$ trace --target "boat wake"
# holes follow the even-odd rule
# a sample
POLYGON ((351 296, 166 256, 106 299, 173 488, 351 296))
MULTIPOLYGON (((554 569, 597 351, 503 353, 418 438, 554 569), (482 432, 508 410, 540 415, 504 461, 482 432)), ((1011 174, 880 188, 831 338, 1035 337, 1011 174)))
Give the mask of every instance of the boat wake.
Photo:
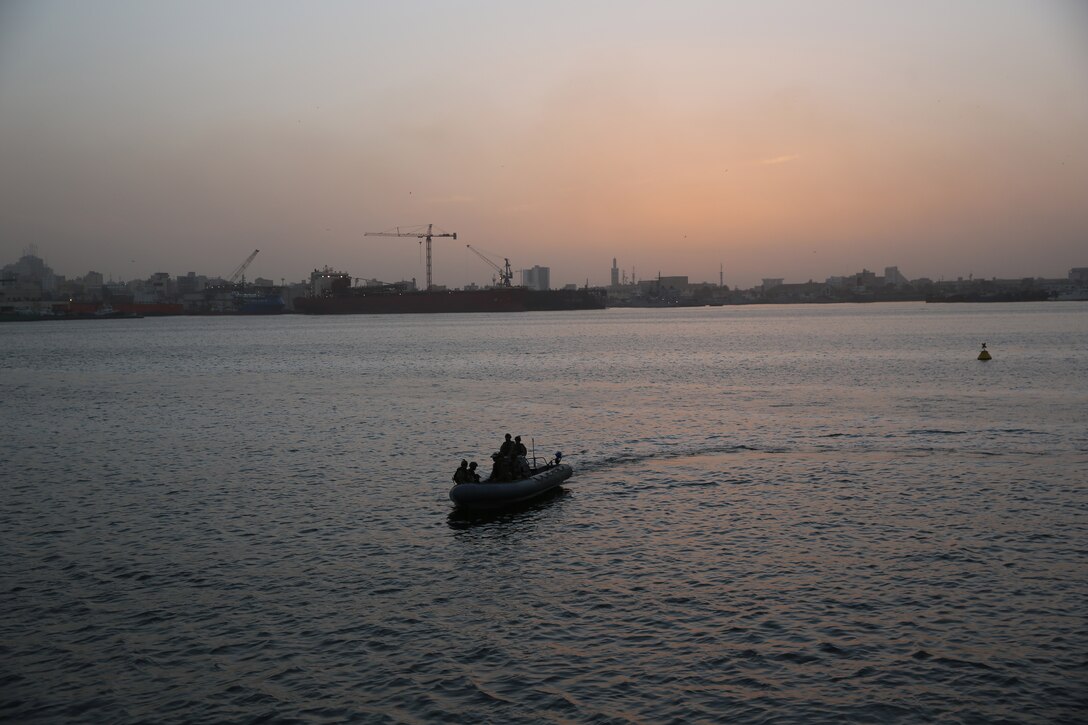
POLYGON ((678 459, 750 451, 759 451, 774 452, 767 449, 740 444, 720 445, 687 444, 683 445, 672 445, 651 451, 626 451, 596 459, 580 457, 590 452, 586 450, 578 452, 577 469, 584 472, 593 472, 632 465, 651 459, 678 459))

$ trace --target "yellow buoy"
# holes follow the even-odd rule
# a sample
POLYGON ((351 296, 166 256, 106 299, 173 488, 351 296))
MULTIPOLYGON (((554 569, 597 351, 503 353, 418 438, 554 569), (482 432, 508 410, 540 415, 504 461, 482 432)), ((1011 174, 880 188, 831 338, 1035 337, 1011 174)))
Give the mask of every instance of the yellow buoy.
POLYGON ((977 360, 983 361, 987 361, 992 359, 991 355, 987 349, 986 343, 982 343, 982 349, 978 356, 977 360))

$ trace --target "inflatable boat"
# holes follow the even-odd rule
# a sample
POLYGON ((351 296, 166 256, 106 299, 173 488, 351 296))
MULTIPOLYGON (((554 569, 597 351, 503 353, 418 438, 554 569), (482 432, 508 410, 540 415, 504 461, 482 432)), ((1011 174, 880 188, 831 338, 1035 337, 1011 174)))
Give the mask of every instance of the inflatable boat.
POLYGON ((538 470, 527 478, 508 482, 497 482, 463 483, 455 485, 449 492, 449 497, 458 507, 479 509, 484 508, 494 508, 526 501, 555 488, 572 476, 573 470, 570 465, 560 463, 538 470))

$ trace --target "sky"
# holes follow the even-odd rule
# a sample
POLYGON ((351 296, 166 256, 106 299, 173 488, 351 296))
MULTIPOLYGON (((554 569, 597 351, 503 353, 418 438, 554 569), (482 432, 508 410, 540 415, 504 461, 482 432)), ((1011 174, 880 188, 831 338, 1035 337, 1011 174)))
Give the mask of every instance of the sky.
POLYGON ((646 279, 662 274, 749 288, 769 276, 796 283, 896 265, 909 278, 1065 276, 1071 267, 1088 266, 1088 4, 1079 0, 917 0, 907 3, 860 0, 509 1, 505 0, 285 1, 6 0, 0 3, 0 264, 12 263, 32 244, 57 272, 72 277, 94 270, 123 280, 158 272, 228 275, 255 249, 261 250, 246 275, 298 281, 324 266, 386 281, 426 277, 423 250, 415 238, 367 237, 364 233, 427 225, 459 236, 432 242, 435 284, 489 283, 493 270, 465 246, 518 268, 550 266, 552 284, 608 284, 613 257, 628 276, 646 279))

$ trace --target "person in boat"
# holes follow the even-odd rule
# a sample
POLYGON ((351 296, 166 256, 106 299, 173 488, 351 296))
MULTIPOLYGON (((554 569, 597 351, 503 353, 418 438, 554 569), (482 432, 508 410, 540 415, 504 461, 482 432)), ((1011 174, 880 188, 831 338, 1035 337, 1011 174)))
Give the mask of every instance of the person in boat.
POLYGON ((514 439, 513 456, 512 454, 511 467, 514 478, 519 479, 526 478, 531 475, 531 470, 526 458, 528 452, 526 447, 521 441, 521 437, 517 435, 514 439))
POLYGON ((512 438, 511 434, 507 433, 503 442, 498 452, 492 455, 493 462, 493 466, 491 474, 487 480, 492 481, 507 481, 512 480, 511 475, 512 464, 514 456, 515 446, 515 442, 512 438))
POLYGON ((512 480, 511 470, 511 462, 510 458, 499 453, 495 453, 491 455, 494 463, 491 475, 487 480, 490 482, 507 482, 512 480))
POLYGON ((468 461, 463 459, 461 462, 459 467, 453 475, 453 481, 457 484, 465 483, 471 480, 469 477, 470 471, 468 467, 468 461))
POLYGON ((508 457, 500 457, 499 464, 499 475, 498 480, 502 482, 508 482, 514 479, 512 467, 512 460, 508 457))
POLYGON ((469 464, 467 478, 466 482, 475 483, 479 483, 481 480, 480 476, 477 472, 477 462, 473 461, 469 464))
POLYGON ((499 451, 499 456, 502 458, 510 458, 513 454, 515 445, 511 438, 512 438, 511 434, 507 433, 504 441, 501 445, 499 451))

